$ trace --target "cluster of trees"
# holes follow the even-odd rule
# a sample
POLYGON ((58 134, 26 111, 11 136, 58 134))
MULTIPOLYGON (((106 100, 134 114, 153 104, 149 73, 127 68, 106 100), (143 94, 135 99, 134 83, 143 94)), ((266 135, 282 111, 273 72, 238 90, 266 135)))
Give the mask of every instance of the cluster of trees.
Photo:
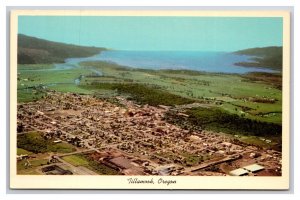
POLYGON ((103 48, 91 47, 87 47, 75 45, 67 44, 45 40, 20 34, 18 36, 18 64, 42 64, 63 63, 66 58, 77 57, 86 57, 94 55, 105 49, 103 48))
POLYGON ((42 136, 38 133, 34 132, 30 133, 24 134, 21 135, 18 135, 17 142, 17 147, 20 148, 27 150, 34 153, 42 153, 47 152, 48 148, 48 141, 44 140, 42 136))
POLYGON ((184 69, 162 69, 158 71, 168 74, 177 74, 188 75, 192 75, 196 76, 199 75, 203 75, 207 74, 207 72, 201 71, 188 70, 184 69))
POLYGON ((194 103, 195 101, 191 99, 182 97, 178 95, 172 94, 166 91, 161 90, 159 87, 152 86, 148 85, 133 83, 93 83, 92 85, 80 86, 81 87, 92 89, 101 89, 116 90, 121 93, 129 94, 131 96, 131 100, 137 101, 138 103, 151 105, 152 106, 164 105, 168 106, 181 105, 185 104, 194 103))
POLYGON ((199 107, 195 108, 192 108, 186 111, 188 117, 184 117, 177 115, 173 113, 169 113, 167 117, 168 121, 178 124, 184 128, 200 129, 205 129, 233 134, 237 134, 253 136, 270 137, 281 137, 282 130, 282 126, 278 124, 273 123, 263 122, 256 120, 245 118, 238 115, 229 113, 218 108, 206 108, 199 107))
POLYGON ((281 136, 282 126, 278 124, 263 122, 256 120, 245 118, 240 116, 236 114, 231 114, 220 109, 216 108, 193 108, 187 111, 188 116, 189 114, 189 119, 192 123, 204 127, 202 128, 214 129, 222 131, 229 133, 237 133, 247 135, 268 137, 269 136, 281 136))
POLYGON ((270 85, 276 88, 277 89, 281 90, 282 88, 282 74, 269 73, 261 72, 251 72, 241 76, 247 80, 245 81, 258 82, 262 82, 270 85))

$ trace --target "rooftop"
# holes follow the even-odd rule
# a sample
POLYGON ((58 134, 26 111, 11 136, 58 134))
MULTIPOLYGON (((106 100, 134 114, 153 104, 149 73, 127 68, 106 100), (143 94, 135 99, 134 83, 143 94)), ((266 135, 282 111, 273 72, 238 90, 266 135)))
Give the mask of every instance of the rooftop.
POLYGON ((264 169, 264 167, 260 165, 256 164, 251 164, 253 165, 249 165, 244 167, 243 168, 251 172, 256 172, 264 169))
POLYGON ((233 170, 228 173, 232 176, 240 176, 247 175, 249 172, 246 170, 242 168, 238 168, 238 169, 233 170))
POLYGON ((128 159, 127 159, 123 157, 118 157, 114 158, 109 160, 109 161, 119 167, 126 169, 133 167, 133 166, 128 159))

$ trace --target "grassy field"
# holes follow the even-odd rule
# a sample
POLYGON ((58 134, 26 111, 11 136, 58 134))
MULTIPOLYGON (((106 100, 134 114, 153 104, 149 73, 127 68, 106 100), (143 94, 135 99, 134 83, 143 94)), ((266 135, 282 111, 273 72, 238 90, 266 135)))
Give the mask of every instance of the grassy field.
POLYGON ((17 147, 24 150, 35 153, 55 152, 60 153, 70 153, 75 151, 76 150, 74 146, 70 144, 66 143, 53 143, 54 139, 50 140, 48 140, 44 139, 40 132, 30 132, 29 133, 18 135, 17 140, 17 147))
POLYGON ((17 155, 30 155, 33 153, 31 152, 21 148, 17 148, 17 155))
POLYGON ((75 80, 82 75, 89 75, 91 72, 85 69, 61 70, 51 70, 53 67, 53 65, 47 65, 45 66, 49 67, 44 70, 41 70, 45 65, 38 64, 34 65, 18 65, 18 80, 17 84, 18 90, 18 102, 28 102, 40 99, 42 97, 45 95, 45 89, 49 89, 58 91, 63 92, 74 92, 84 94, 91 94, 90 90, 85 90, 80 88, 75 84, 75 80), (31 68, 35 68, 39 70, 27 70, 28 66, 31 68))
POLYGON ((103 164, 99 163, 95 161, 87 155, 79 154, 74 155, 64 156, 63 159, 69 163, 77 167, 79 166, 83 166, 99 174, 110 175, 117 175, 119 172, 111 168, 110 168, 103 164))
POLYGON ((52 69, 54 68, 53 64, 37 64, 39 65, 35 64, 21 64, 17 67, 21 67, 24 70, 45 70, 45 69, 47 70, 52 69))
POLYGON ((86 160, 83 156, 75 155, 70 155, 68 156, 64 156, 63 159, 64 160, 73 165, 77 167, 78 166, 88 166, 89 163, 87 159, 86 160))
POLYGON ((18 174, 27 175, 36 175, 41 174, 36 171, 36 168, 47 164, 48 160, 49 159, 37 159, 35 160, 31 160, 30 162, 31 166, 27 166, 25 165, 26 161, 24 160, 17 162, 17 170, 18 174))

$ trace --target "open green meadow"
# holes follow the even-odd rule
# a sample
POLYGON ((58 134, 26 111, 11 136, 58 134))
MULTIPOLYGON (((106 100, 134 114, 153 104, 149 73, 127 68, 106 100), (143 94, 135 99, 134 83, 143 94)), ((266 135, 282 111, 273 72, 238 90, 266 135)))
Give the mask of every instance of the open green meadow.
POLYGON ((18 153, 22 154, 22 152, 28 154, 30 154, 30 152, 37 153, 53 152, 62 153, 70 153, 76 151, 75 147, 73 145, 66 143, 54 143, 54 139, 48 140, 43 137, 41 133, 37 132, 29 132, 29 133, 18 135, 17 140, 18 153))
POLYGON ((30 161, 30 167, 25 165, 25 163, 28 161, 24 160, 17 162, 17 170, 18 174, 27 175, 37 175, 41 174, 35 170, 39 167, 44 166, 42 165, 47 165, 48 159, 38 159, 30 161))
POLYGON ((94 160, 87 155, 81 154, 78 154, 74 155, 64 156, 63 159, 64 160, 73 165, 77 167, 80 166, 86 167, 87 168, 99 174, 112 175, 117 175, 119 172, 116 170, 109 167, 94 160))

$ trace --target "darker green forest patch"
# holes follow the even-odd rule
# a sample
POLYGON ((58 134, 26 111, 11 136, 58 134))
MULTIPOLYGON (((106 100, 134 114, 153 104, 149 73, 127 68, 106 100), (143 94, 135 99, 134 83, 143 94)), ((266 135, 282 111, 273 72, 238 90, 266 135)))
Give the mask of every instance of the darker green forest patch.
POLYGON ((179 116, 172 112, 168 113, 166 119, 169 121, 184 127, 185 128, 192 127, 198 129, 203 129, 232 134, 237 134, 249 136, 255 136, 271 138, 281 138, 282 126, 277 124, 259 121, 242 117, 236 114, 231 114, 218 108, 203 108, 199 107, 197 108, 187 109, 186 113, 188 117, 179 116))
POLYGON ((240 75, 247 80, 245 81, 255 82, 259 82, 267 84, 272 86, 277 89, 281 90, 282 88, 282 74, 276 73, 257 72, 256 72, 249 72, 251 73, 247 73, 243 75, 240 75))
POLYGON ((19 135, 18 134, 17 141, 17 148, 21 148, 34 153, 56 152, 63 153, 68 153, 73 152, 76 150, 71 144, 63 143, 54 143, 54 139, 50 139, 50 140, 45 139, 41 133, 37 132, 31 132, 19 135))
POLYGON ((154 86, 139 84, 133 83, 135 84, 125 83, 93 83, 90 85, 81 85, 80 87, 84 88, 85 89, 93 89, 93 90, 97 89, 116 90, 117 92, 130 95, 130 99, 135 101, 141 104, 148 104, 152 106, 164 105, 169 106, 188 104, 195 102, 196 101, 188 98, 185 98, 178 95, 172 94, 168 92, 163 90, 156 86, 154 86))

